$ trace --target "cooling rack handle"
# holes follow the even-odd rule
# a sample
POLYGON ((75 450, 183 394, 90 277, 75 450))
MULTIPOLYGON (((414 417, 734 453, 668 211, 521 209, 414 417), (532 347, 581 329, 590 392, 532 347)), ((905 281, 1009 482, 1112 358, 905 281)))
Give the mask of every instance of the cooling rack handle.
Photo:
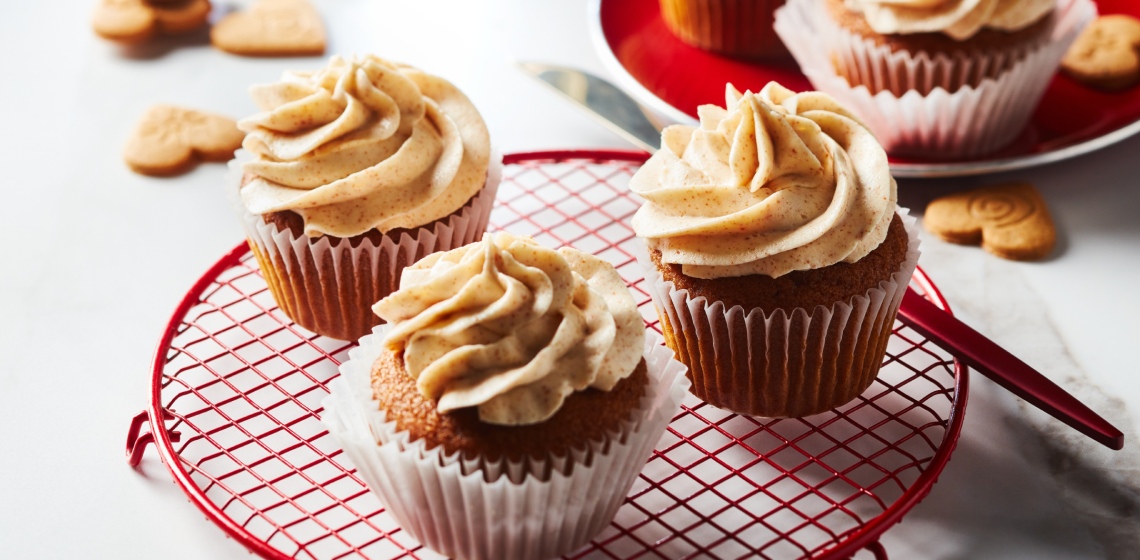
MULTIPOLYGON (((149 429, 143 430, 144 423, 148 423, 150 419, 148 411, 144 410, 133 417, 128 431, 126 445, 126 456, 128 464, 132 467, 137 467, 140 463, 148 445, 155 442, 154 433, 149 429)), ((178 442, 180 438, 180 431, 169 431, 168 435, 170 442, 178 442)), ((167 410, 162 410, 164 419, 173 419, 167 410)))
POLYGON ((1015 395, 1094 440, 1114 450, 1123 449, 1124 437, 1121 431, 1052 381, 980 333, 946 313, 909 288, 904 295, 898 318, 910 327, 1015 395))

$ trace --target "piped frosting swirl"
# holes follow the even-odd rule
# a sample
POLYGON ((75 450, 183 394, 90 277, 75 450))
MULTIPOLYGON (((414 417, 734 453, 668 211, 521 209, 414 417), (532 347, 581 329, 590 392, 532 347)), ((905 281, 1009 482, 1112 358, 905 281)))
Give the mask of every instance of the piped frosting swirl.
POLYGON ((441 78, 373 56, 333 57, 327 67, 314 72, 286 72, 280 82, 252 87, 251 96, 262 112, 242 120, 237 125, 248 134, 242 146, 256 157, 243 166, 248 178, 240 191, 244 205, 254 215, 291 209, 304 219, 305 234, 350 237, 373 229, 416 228, 458 210, 484 185, 490 158, 490 142, 486 127, 476 108, 456 87, 441 78))
POLYGON ((940 32, 960 41, 968 39, 984 28, 1013 32, 1026 28, 1042 19, 1054 9, 1057 0, 845 0, 848 7, 862 13, 873 30, 881 34, 904 34, 930 32, 940 32))
POLYGON ((644 322, 626 285, 610 263, 568 247, 554 251, 531 240, 502 232, 486 235, 481 242, 426 257, 404 270, 399 290, 375 304, 373 310, 391 326, 383 342, 391 351, 402 352, 405 368, 423 395, 436 401, 440 412, 475 406, 483 422, 504 425, 537 424, 556 413, 567 395, 590 388, 608 391, 632 372, 642 358, 644 322))
POLYGON ((883 241, 896 206, 896 186, 890 175, 886 154, 868 129, 855 116, 826 94, 811 92, 796 94, 772 81, 758 95, 726 86, 726 108, 709 105, 699 106, 700 126, 673 125, 662 131, 662 146, 632 178, 629 187, 646 201, 631 220, 635 232, 660 253, 663 262, 681 265, 683 274, 701 279, 762 274, 776 278, 794 270, 816 269, 840 262, 856 262, 883 241))

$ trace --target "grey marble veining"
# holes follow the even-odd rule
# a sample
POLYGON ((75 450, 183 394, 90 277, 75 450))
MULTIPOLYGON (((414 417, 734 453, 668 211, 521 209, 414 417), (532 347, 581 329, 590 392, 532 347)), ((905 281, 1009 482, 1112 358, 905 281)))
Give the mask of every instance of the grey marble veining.
MULTIPOLYGON (((1004 261, 975 248, 946 244, 926 234, 920 264, 932 276, 958 316, 1017 355, 1069 391, 1125 432, 1126 448, 1119 452, 1111 451, 1010 395, 986 395, 1003 391, 973 372, 974 387, 961 446, 950 468, 981 461, 968 442, 975 438, 1003 437, 1019 457, 1008 455, 997 460, 1020 463, 1025 472, 1010 472, 1001 468, 973 469, 973 480, 963 481, 968 487, 996 482, 1018 488, 1020 493, 1044 492, 1055 497, 1060 514, 1078 526, 1083 538, 1065 541, 1065 546, 1088 542, 1074 548, 1075 557, 1136 558, 1140 551, 1140 460, 1134 414, 1125 401, 1096 384, 1074 358, 1048 311, 1049 306, 1027 281, 1018 264, 1004 261), (974 421, 996 416, 1001 428, 976 426, 974 421), (973 433, 974 428, 984 430, 984 434, 973 433)), ((1005 509, 1007 496, 999 492, 973 505, 979 508, 1005 509)), ((1025 530, 1016 524, 985 527, 988 532, 1025 530)), ((1032 517, 1025 511, 1014 511, 1024 521, 1032 517)), ((1031 531, 1039 537, 1041 528, 1030 522, 1031 531)), ((1060 542, 1050 552, 1059 552, 1060 542)))

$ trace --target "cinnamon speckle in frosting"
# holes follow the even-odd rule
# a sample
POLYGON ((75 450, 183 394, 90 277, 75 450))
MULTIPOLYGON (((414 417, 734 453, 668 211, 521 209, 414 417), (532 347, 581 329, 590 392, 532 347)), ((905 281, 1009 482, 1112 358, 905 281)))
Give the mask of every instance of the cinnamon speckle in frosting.
POLYGON ((548 249, 531 240, 502 232, 485 236, 483 241, 427 257, 404 270, 399 290, 376 304, 373 310, 391 325, 383 344, 403 356, 404 366, 424 397, 436 400, 440 413, 477 406, 481 421, 503 425, 524 425, 542 422, 556 413, 567 395, 590 388, 608 391, 630 374, 641 360, 645 325, 624 282, 610 263, 570 248, 548 249))
POLYGON ((383 232, 398 228, 414 228, 453 213, 483 187, 490 161, 490 142, 485 123, 469 100, 455 87, 443 79, 373 56, 333 57, 327 67, 314 72, 286 72, 281 82, 253 87, 250 94, 262 112, 238 122, 240 128, 248 133, 243 146, 256 157, 244 165, 245 172, 254 177, 241 188, 242 201, 253 215, 290 210, 303 217, 305 234, 350 237, 375 229, 383 232))
POLYGON ((812 92, 796 94, 773 82, 757 94, 726 87, 726 109, 707 104, 699 108, 700 126, 674 125, 662 131, 662 147, 632 178, 629 187, 647 201, 632 218, 633 229, 668 263, 681 265, 684 274, 701 279, 762 274, 777 278, 792 271, 826 267, 839 261, 854 262, 881 244, 894 213, 897 195, 884 150, 857 118, 824 93, 812 92))
POLYGON ((959 41, 968 39, 984 28, 1013 32, 1026 28, 1045 17, 1056 5, 1056 0, 845 0, 851 10, 862 12, 870 27, 880 34, 902 34, 932 32, 941 32, 959 41))

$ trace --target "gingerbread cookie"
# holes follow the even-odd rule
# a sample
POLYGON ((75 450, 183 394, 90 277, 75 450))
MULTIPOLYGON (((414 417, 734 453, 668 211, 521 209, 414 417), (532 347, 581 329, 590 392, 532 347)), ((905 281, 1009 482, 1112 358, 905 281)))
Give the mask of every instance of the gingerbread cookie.
POLYGON ((925 229, 949 242, 982 246, 986 250, 1000 257, 1016 260, 1034 260, 1046 257, 1053 249, 1056 237, 1055 228, 1044 200, 1032 184, 1026 183, 1010 183, 989 186, 936 199, 927 206, 924 218, 925 229))
POLYGON ((1140 20, 1126 15, 1108 15, 1099 17, 1084 30, 1066 54, 1062 62, 1062 70, 1075 79, 1089 86, 1109 91, 1118 91, 1131 87, 1140 81, 1140 20))
POLYGON ((145 113, 124 149, 124 160, 134 171, 148 175, 165 176, 177 174, 190 168, 198 159, 212 161, 228 161, 241 144, 245 134, 236 127, 236 121, 230 118, 194 110, 165 105, 155 105, 145 113))
POLYGON ((99 0, 93 16, 93 28, 97 34, 107 39, 127 43, 134 43, 144 41, 158 34, 176 34, 188 32, 197 29, 206 23, 211 7, 209 0, 99 0))
POLYGON ((215 47, 233 54, 249 56, 299 56, 324 54, 326 44, 326 34, 319 15, 313 6, 306 0, 260 0, 246 11, 229 14, 211 29, 211 41, 215 47))

